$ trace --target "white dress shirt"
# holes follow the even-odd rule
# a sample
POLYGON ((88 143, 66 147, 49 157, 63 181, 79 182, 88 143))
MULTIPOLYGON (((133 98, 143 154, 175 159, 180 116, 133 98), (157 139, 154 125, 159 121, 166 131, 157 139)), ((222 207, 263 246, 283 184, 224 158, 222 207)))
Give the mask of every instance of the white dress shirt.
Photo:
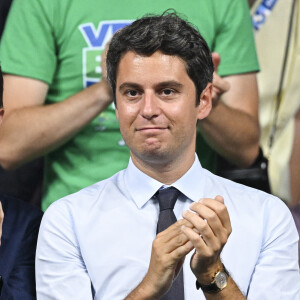
MULTIPOLYGON (((57 201, 46 212, 41 223, 36 256, 36 278, 38 299, 92 299, 105 300, 124 299, 141 281, 147 272, 150 259, 152 243, 156 235, 156 229, 159 212, 159 205, 152 197, 163 184, 142 173, 130 160, 128 168, 107 179, 57 201)), ((291 300, 300 299, 300 280, 298 264, 298 234, 289 210, 281 200, 263 192, 240 185, 214 175, 202 168, 196 156, 195 162, 186 174, 172 185, 183 193, 177 201, 174 210, 177 219, 181 218, 182 212, 187 209, 192 202, 205 198, 213 198, 217 195, 223 195, 229 213, 233 230, 222 252, 221 258, 224 264, 244 295, 249 299, 291 300)), ((203 292, 195 288, 195 277, 189 267, 192 251, 185 259, 184 272, 185 300, 205 299, 203 292)))

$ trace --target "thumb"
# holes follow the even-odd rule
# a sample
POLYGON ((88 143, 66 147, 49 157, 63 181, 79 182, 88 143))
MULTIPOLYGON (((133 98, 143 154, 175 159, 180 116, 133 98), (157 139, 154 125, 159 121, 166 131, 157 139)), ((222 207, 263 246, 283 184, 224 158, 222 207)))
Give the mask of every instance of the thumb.
POLYGON ((224 198, 222 196, 218 195, 215 197, 215 200, 219 201, 219 202, 224 204, 224 198))
POLYGON ((214 66, 214 71, 216 72, 218 71, 218 67, 220 63, 221 59, 220 54, 216 52, 212 52, 212 59, 214 66))

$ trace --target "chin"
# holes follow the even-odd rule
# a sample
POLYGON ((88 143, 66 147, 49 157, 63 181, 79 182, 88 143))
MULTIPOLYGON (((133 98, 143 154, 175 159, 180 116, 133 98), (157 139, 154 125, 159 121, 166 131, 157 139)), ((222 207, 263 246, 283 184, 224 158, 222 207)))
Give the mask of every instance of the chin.
POLYGON ((171 161, 173 156, 169 151, 164 151, 161 149, 149 149, 149 148, 145 150, 140 152, 133 152, 135 156, 139 158, 141 161, 153 164, 158 164, 156 163, 162 164, 167 163, 171 161))

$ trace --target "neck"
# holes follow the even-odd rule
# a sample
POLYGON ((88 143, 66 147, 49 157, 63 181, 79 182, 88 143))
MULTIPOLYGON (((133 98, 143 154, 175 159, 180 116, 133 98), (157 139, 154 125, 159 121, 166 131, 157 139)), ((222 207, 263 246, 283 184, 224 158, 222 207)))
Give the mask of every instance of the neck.
POLYGON ((191 155, 188 155, 184 158, 181 157, 175 160, 171 161, 158 161, 156 158, 150 161, 142 160, 131 153, 131 157, 133 162, 136 167, 144 173, 158 181, 164 184, 169 185, 175 182, 185 174, 190 168, 193 164, 195 159, 194 151, 191 155))

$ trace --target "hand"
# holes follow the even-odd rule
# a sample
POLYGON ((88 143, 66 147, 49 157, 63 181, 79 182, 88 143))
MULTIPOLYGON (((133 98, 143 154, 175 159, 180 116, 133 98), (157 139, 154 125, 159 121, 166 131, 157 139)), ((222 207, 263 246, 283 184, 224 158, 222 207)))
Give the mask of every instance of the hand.
POLYGON ((213 81, 213 91, 212 95, 213 103, 213 107, 218 104, 221 95, 226 92, 230 89, 230 84, 225 80, 217 74, 218 68, 221 58, 219 54, 215 52, 212 53, 212 58, 214 66, 213 81))
POLYGON ((196 203, 193 203, 190 207, 191 211, 185 211, 183 214, 184 219, 190 222, 193 226, 194 230, 189 227, 183 226, 182 231, 195 248, 195 252, 191 259, 191 268, 197 279, 201 283, 206 284, 210 283, 215 272, 222 267, 220 256, 222 250, 227 241, 232 230, 229 215, 222 196, 218 196, 214 199, 205 198, 196 203))
POLYGON ((0 204, 0 247, 1 245, 2 230, 2 226, 4 217, 4 213, 3 211, 1 201, 0 204))
POLYGON ((102 78, 100 82, 104 86, 106 87, 105 91, 106 91, 105 95, 108 95, 109 103, 109 104, 113 102, 113 95, 112 90, 107 80, 107 69, 106 62, 107 52, 109 47, 110 41, 105 45, 105 48, 102 53, 101 56, 101 62, 100 64, 102 72, 102 78))
POLYGON ((173 281, 178 274, 183 264, 185 257, 194 247, 185 234, 181 232, 181 227, 192 228, 193 226, 188 220, 179 220, 164 231, 158 234, 153 243, 150 263, 148 271, 141 284, 142 284, 145 290, 149 291, 148 293, 151 299, 159 298, 167 292, 171 286, 173 281))
POLYGON ((101 64, 100 64, 102 72, 102 78, 106 80, 107 78, 107 72, 106 59, 109 46, 110 42, 109 40, 105 46, 105 47, 101 55, 101 64))

